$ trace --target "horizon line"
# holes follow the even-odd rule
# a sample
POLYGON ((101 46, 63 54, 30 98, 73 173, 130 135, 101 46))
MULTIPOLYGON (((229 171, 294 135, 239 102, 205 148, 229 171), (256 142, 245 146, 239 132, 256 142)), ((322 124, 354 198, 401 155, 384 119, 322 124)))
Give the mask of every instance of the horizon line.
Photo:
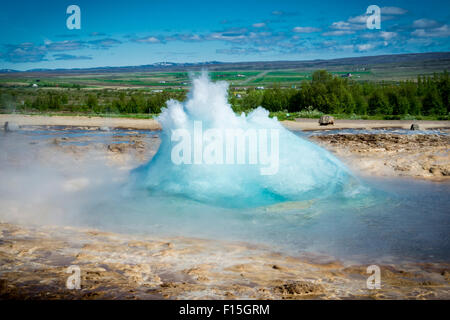
POLYGON ((105 66, 101 66, 82 68, 33 68, 25 70, 19 70, 8 68, 0 69, 0 74, 17 73, 49 72, 56 71, 60 72, 63 71, 84 71, 103 69, 114 69, 135 68, 153 66, 156 68, 167 69, 178 66, 181 67, 184 65, 187 67, 192 67, 206 65, 235 64, 258 63, 296 62, 304 62, 327 61, 336 61, 350 59, 369 58, 373 57, 396 56, 419 55, 444 54, 450 54, 450 51, 435 51, 431 52, 421 52, 403 53, 387 54, 373 55, 351 56, 343 57, 339 58, 321 59, 295 60, 265 60, 243 61, 231 62, 211 60, 213 61, 185 62, 180 62, 162 61, 139 65, 105 66), (168 66, 160 65, 164 63, 173 64, 168 66))

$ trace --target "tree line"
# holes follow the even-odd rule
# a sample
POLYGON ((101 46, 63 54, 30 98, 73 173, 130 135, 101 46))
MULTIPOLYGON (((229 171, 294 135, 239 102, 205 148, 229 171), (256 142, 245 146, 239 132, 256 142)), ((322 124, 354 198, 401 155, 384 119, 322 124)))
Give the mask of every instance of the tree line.
POLYGON ((245 96, 240 101, 234 98, 231 99, 236 111, 245 111, 261 106, 272 112, 282 111, 295 112, 312 109, 323 113, 336 114, 381 115, 448 115, 450 111, 449 95, 450 87, 450 81, 448 72, 431 76, 419 76, 417 81, 403 81, 396 83, 389 83, 383 82, 379 83, 369 82, 360 83, 347 78, 342 78, 331 74, 324 70, 320 70, 313 73, 311 81, 302 82, 299 89, 283 89, 275 87, 264 90, 249 90, 245 96))
POLYGON ((73 112, 107 114, 109 113, 116 114, 157 114, 161 112, 161 108, 165 106, 166 102, 171 99, 181 100, 185 99, 186 92, 182 91, 173 91, 151 92, 133 89, 129 90, 91 90, 87 91, 73 90, 42 90, 40 89, 31 91, 28 89, 0 89, 0 109, 7 112, 16 111, 60 112, 73 112))
MULTIPOLYGON (((323 69, 314 72, 310 81, 303 81, 298 88, 287 89, 276 86, 262 90, 252 88, 248 89, 239 97, 231 94, 229 98, 230 103, 236 112, 246 112, 260 106, 272 112, 300 112, 306 110, 315 110, 319 113, 357 115, 428 115, 449 116, 449 95, 450 87, 449 74, 445 72, 431 76, 419 76, 416 81, 402 81, 394 83, 357 82, 351 79, 334 76, 323 69)), ((0 111, 7 112, 16 111, 59 111, 93 113, 144 114, 144 113, 159 114, 169 98, 181 101, 186 98, 186 91, 165 89, 161 92, 156 92, 136 89, 120 90, 109 89, 97 90, 62 89, 58 90, 42 89, 23 89, 0 88, 0 111)))

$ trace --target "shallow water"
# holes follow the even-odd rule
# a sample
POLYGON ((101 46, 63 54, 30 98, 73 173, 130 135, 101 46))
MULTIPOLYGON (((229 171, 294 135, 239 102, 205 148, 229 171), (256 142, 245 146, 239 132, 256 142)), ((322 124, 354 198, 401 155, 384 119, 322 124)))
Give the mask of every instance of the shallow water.
POLYGON ((409 260, 416 261, 450 261, 450 211, 448 205, 450 190, 450 184, 444 184, 397 179, 398 180, 372 180, 363 182, 371 191, 370 195, 366 195, 349 200, 339 198, 333 199, 281 203, 276 205, 249 209, 233 209, 210 206, 178 197, 151 196, 143 194, 126 195, 116 202, 101 203, 88 209, 89 214, 83 219, 83 224, 101 226, 109 230, 128 233, 159 234, 166 236, 183 236, 240 241, 268 245, 271 249, 295 255, 301 255, 308 252, 325 255, 349 261, 364 262, 377 261, 392 262, 409 260))
MULTIPOLYGON (((322 254, 346 261, 364 262, 433 261, 450 261, 450 184, 401 179, 371 179, 359 180, 360 190, 349 197, 332 197, 302 201, 282 202, 253 208, 234 208, 210 205, 180 196, 171 196, 149 192, 144 189, 131 191, 121 182, 114 182, 114 173, 108 172, 108 178, 101 184, 75 194, 69 200, 62 199, 65 204, 76 203, 76 211, 64 213, 71 217, 64 222, 76 226, 84 226, 124 233, 169 236, 180 236, 241 241, 265 245, 274 250, 296 255, 309 253, 322 254)), ((117 134, 127 134, 128 130, 103 132, 87 130, 69 130, 43 129, 34 131, 21 131, 16 134, 32 139, 60 138, 68 134, 73 138, 106 136, 110 138, 117 134)), ((145 135, 154 135, 156 132, 146 131, 145 135)))
MULTIPOLYGON (((160 131, 148 130, 141 130, 129 129, 113 128, 104 130, 96 129, 89 130, 82 128, 74 128, 66 126, 50 126, 46 127, 42 126, 29 126, 15 132, 15 133, 29 138, 33 140, 40 141, 52 138, 63 138, 72 140, 81 138, 85 140, 82 145, 86 145, 90 143, 105 142, 105 140, 112 140, 115 138, 128 137, 134 135, 140 135, 149 137, 158 136, 160 131)), ((73 144, 78 141, 61 141, 62 144, 73 144)), ((129 141, 124 140, 123 143, 128 143, 129 141)))

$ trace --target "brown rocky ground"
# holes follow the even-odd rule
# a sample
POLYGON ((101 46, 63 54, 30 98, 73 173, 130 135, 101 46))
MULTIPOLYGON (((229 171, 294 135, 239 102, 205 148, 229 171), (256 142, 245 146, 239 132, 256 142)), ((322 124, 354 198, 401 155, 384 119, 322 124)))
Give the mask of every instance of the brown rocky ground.
POLYGON ((420 134, 406 135, 385 133, 387 134, 336 134, 312 136, 311 140, 317 143, 336 154, 337 156, 351 166, 352 170, 356 170, 363 175, 375 175, 393 177, 398 176, 402 176, 441 181, 450 181, 450 136, 446 135, 425 134, 420 134))
MULTIPOLYGON (((237 243, 185 238, 156 238, 108 233, 99 231, 55 226, 32 225, 30 221, 13 224, 2 218, 6 207, 3 203, 0 207, 0 299, 245 299, 450 299, 450 265, 446 263, 407 263, 400 265, 380 265, 382 289, 378 290, 367 290, 366 265, 350 265, 321 256, 293 257, 277 253, 266 248, 237 243), (72 265, 80 266, 81 273, 81 290, 66 289, 67 268, 72 265)), ((448 149, 450 139, 446 136, 420 135, 337 135, 311 137, 364 174, 394 176, 405 175, 429 179, 447 179, 449 162, 448 149)), ((155 135, 145 135, 138 132, 128 132, 128 136, 117 135, 102 142, 93 142, 87 137, 65 139, 57 137, 41 141, 20 140, 19 148, 1 154, 0 176, 4 177, 9 165, 19 169, 40 162, 53 166, 74 166, 70 159, 78 163, 96 158, 101 163, 124 172, 150 159, 159 147, 160 139, 155 135)), ((82 186, 82 180, 72 180, 68 186, 75 189, 82 186)))
POLYGON ((159 239, 72 228, 23 226, 0 223, 0 299, 237 299, 450 299, 450 264, 427 264, 381 265, 381 290, 368 290, 366 284, 367 278, 366 265, 345 265, 319 257, 300 258, 279 254, 266 249, 243 244, 187 238, 159 239), (81 289, 66 289, 66 281, 71 274, 66 271, 71 264, 80 267, 81 289))

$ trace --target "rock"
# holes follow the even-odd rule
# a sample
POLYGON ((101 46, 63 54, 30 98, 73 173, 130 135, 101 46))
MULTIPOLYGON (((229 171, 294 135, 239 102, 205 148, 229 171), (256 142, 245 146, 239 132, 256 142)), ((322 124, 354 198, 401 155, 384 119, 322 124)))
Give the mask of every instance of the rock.
POLYGON ((106 126, 102 126, 101 128, 100 126, 98 130, 101 131, 110 131, 110 128, 106 126))
POLYGON ((386 133, 384 134, 342 134, 320 135, 310 137, 311 140, 317 142, 352 163, 356 169, 367 174, 386 176, 409 176, 422 179, 433 180, 447 180, 450 176, 450 164, 448 156, 448 146, 450 142, 450 136, 446 135, 436 135, 428 134, 424 135, 414 134, 407 135, 403 134, 386 133))
POLYGON ((418 124, 412 124, 410 128, 410 130, 420 130, 420 128, 418 124))
POLYGON ((3 293, 7 291, 7 280, 3 279, 0 279, 0 293, 3 293))
POLYGON ((4 125, 4 129, 6 132, 10 132, 19 130, 19 126, 15 123, 7 121, 4 125))
POLYGON ((108 150, 112 152, 121 153, 125 152, 129 147, 129 144, 125 143, 117 143, 113 144, 109 144, 108 146, 108 150))
POLYGON ((281 270, 282 268, 281 267, 277 265, 273 265, 272 268, 277 270, 281 270))
POLYGON ((291 281, 293 282, 286 283, 276 287, 274 289, 275 292, 284 296, 287 295, 314 295, 319 294, 323 292, 322 286, 315 284, 311 282, 303 281, 291 281))
POLYGON ((322 125, 334 125, 334 118, 332 116, 324 115, 325 116, 321 116, 319 120, 319 124, 322 125))

